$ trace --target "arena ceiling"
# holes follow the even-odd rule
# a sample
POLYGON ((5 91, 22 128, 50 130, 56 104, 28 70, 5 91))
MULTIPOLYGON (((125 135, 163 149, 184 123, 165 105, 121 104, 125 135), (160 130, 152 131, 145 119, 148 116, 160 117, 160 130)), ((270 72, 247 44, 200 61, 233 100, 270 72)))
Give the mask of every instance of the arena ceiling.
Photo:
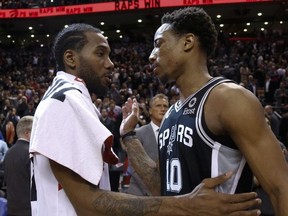
MULTIPOLYGON (((125 34, 148 32, 153 33, 160 24, 160 18, 164 13, 176 9, 174 8, 163 8, 157 9, 118 12, 75 15, 52 17, 47 18, 21 19, 0 19, 0 41, 2 45, 10 44, 12 43, 26 45, 30 43, 48 44, 53 38, 54 34, 67 24, 82 22, 92 24, 101 28, 106 36, 111 40, 118 40, 120 35, 125 36, 125 34), (101 26, 101 21, 106 24, 101 26), (141 24, 137 21, 141 19, 141 24), (29 27, 34 27, 30 31, 29 27), (120 29, 120 33, 115 31, 120 29), (34 37, 30 37, 33 33, 34 37)), ((218 29, 231 35, 249 37, 255 30, 271 28, 276 29, 288 29, 288 1, 277 1, 262 3, 231 4, 206 6, 205 9, 214 21, 218 29), (221 15, 221 18, 217 18, 217 15, 221 15), (262 16, 256 15, 261 12, 262 16)))

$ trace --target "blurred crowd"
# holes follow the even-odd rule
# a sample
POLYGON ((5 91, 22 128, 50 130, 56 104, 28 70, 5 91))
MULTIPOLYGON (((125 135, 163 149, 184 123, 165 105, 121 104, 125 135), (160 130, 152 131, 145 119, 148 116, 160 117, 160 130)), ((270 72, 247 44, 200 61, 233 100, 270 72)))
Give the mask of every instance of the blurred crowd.
MULTIPOLYGON (((270 120, 276 122, 277 126, 275 134, 287 147, 288 143, 288 61, 288 33, 277 30, 258 32, 258 35, 253 39, 243 39, 232 40, 228 35, 221 33, 215 55, 210 59, 208 64, 210 73, 214 76, 223 76, 233 80, 249 90, 258 97, 263 106, 263 111, 270 120), (264 111, 264 106, 270 105, 269 112, 264 111)), ((92 94, 92 100, 102 114, 102 120, 110 129, 115 136, 115 142, 114 149, 117 154, 125 160, 125 156, 121 149, 119 134, 119 125, 121 121, 121 107, 128 97, 136 97, 140 103, 141 111, 139 126, 146 124, 150 121, 148 112, 149 100, 158 93, 162 93, 168 96, 171 105, 179 99, 179 91, 174 82, 166 85, 161 84, 153 74, 148 58, 153 47, 153 37, 152 32, 150 36, 146 34, 141 37, 141 41, 109 42, 111 47, 111 59, 115 65, 112 78, 112 83, 107 95, 103 96, 92 94)), ((33 115, 38 104, 46 90, 49 86, 56 73, 50 47, 29 46, 31 47, 22 47, 0 48, 0 104, 1 138, 11 147, 16 140, 15 127, 20 118, 26 115, 33 115)), ((116 166, 114 171, 118 171, 116 166)))

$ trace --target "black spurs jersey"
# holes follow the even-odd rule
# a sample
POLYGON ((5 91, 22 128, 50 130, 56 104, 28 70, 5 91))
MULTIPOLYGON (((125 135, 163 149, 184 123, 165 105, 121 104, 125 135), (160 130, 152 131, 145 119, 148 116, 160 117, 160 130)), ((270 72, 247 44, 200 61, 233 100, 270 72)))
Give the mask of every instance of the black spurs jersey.
POLYGON ((161 179, 161 191, 162 195, 177 195, 191 192, 204 178, 214 177, 229 171, 233 171, 234 175, 228 181, 217 188, 218 192, 235 193, 251 191, 252 183, 252 173, 247 164, 245 159, 230 137, 226 136, 215 136, 208 129, 205 122, 204 113, 204 106, 209 94, 214 87, 222 83, 233 81, 219 77, 211 79, 208 83, 195 93, 190 96, 183 102, 177 101, 167 112, 160 128, 158 140, 159 142, 159 156, 161 179))

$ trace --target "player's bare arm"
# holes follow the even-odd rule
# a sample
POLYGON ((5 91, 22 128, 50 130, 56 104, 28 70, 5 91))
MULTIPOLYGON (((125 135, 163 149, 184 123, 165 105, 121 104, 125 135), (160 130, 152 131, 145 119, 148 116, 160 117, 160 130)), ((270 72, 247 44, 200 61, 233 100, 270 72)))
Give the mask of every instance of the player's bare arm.
POLYGON ((123 140, 124 145, 128 155, 129 155, 129 160, 137 173, 154 196, 159 196, 160 194, 160 174, 158 165, 148 156, 143 147, 138 139, 125 139, 127 140, 123 140))
POLYGON ((50 164, 54 174, 64 190, 74 207, 78 215, 88 216, 92 215, 107 216, 123 215, 128 216, 133 216, 137 215, 141 216, 146 215, 165 215, 163 214, 159 214, 159 210, 163 203, 163 199, 157 197, 149 199, 139 198, 132 195, 114 192, 100 190, 99 187, 92 184, 86 181, 77 174, 69 169, 50 160, 50 164))
MULTIPOLYGON (((218 87, 211 94, 218 103, 221 104, 221 108, 216 106, 216 113, 214 122, 219 122, 219 125, 214 125, 216 133, 219 132, 231 134, 230 135, 244 155, 254 174, 261 185, 269 195, 274 207, 276 214, 280 216, 288 215, 287 201, 288 199, 288 168, 277 139, 267 124, 264 117, 263 108, 258 99, 249 91, 234 84, 226 84, 218 87), (222 95, 222 99, 218 96, 222 95)), ((211 106, 211 101, 206 105, 211 106)))
POLYGON ((256 193, 248 193, 233 195, 217 193, 213 188, 225 181, 232 175, 229 174, 210 179, 204 180, 192 193, 176 197, 141 197, 117 192, 113 192, 101 190, 86 181, 78 175, 69 169, 50 160, 50 165, 55 176, 64 190, 79 216, 127 216, 200 216, 218 216, 222 215, 233 216, 253 216, 260 215, 259 210, 246 210, 252 207, 258 205, 260 201, 256 197, 256 193))
MULTIPOLYGON (((153 195, 160 195, 160 175, 158 167, 154 161, 148 156, 139 140, 138 140, 136 136, 128 137, 122 139, 122 144, 127 152, 130 161, 133 167, 137 173, 143 181, 153 195)), ((125 104, 122 109, 123 120, 120 127, 120 133, 122 136, 134 130, 136 126, 138 121, 139 111, 139 105, 136 99, 129 98, 125 104)))

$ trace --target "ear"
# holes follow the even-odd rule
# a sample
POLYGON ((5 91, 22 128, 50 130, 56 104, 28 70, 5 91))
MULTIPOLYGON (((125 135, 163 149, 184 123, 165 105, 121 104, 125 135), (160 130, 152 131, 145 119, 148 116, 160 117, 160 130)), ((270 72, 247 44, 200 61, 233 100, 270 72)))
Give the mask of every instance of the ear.
POLYGON ((152 111, 150 107, 149 110, 148 109, 149 112, 150 117, 152 115, 152 111))
POLYGON ((188 51, 192 49, 193 49, 194 45, 195 45, 195 41, 196 39, 194 34, 190 33, 186 34, 184 38, 184 42, 183 47, 184 47, 184 51, 188 51))
POLYGON ((65 65, 66 66, 71 69, 75 69, 76 67, 76 61, 77 53, 74 51, 69 49, 65 51, 63 56, 63 60, 65 65))

